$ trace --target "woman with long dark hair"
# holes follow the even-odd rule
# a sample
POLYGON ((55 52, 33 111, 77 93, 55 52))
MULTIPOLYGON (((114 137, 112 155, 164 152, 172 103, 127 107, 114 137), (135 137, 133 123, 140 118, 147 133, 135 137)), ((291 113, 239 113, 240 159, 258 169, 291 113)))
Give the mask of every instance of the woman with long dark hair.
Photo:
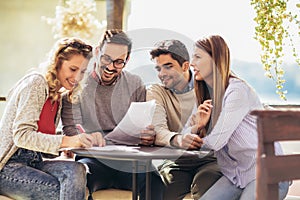
MULTIPOLYGON (((258 141, 256 121, 256 117, 251 115, 251 111, 257 109, 262 109, 262 105, 256 92, 243 80, 234 75, 230 69, 230 52, 226 43, 222 37, 217 35, 213 35, 196 42, 191 63, 195 73, 195 91, 197 99, 198 108, 197 112, 192 119, 192 132, 202 136, 201 146, 215 151, 218 164, 223 174, 223 176, 199 199, 204 200, 231 200, 236 199, 251 200, 255 200, 256 160, 256 156, 258 141)), ((279 193, 280 199, 284 199, 288 190, 288 182, 281 182, 279 185, 279 193)), ((275 149, 278 154, 282 153, 281 147, 277 143, 275 149)))

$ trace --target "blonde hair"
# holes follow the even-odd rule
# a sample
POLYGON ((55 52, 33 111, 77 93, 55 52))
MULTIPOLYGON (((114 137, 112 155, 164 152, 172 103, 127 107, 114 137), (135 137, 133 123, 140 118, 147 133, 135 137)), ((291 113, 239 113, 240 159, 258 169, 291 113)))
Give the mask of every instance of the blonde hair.
POLYGON ((206 100, 208 99, 212 99, 213 109, 210 121, 205 128, 207 132, 214 126, 220 114, 222 107, 222 102, 225 91, 229 83, 229 77, 233 76, 230 70, 230 52, 228 47, 226 43, 222 37, 217 35, 213 35, 206 38, 199 40, 195 43, 195 46, 207 52, 211 57, 213 61, 213 88, 211 88, 203 81, 199 81, 195 80, 195 91, 197 99, 197 104, 198 106, 206 100))
MULTIPOLYGON (((50 51, 49 56, 47 63, 47 70, 45 75, 49 88, 49 97, 51 98, 52 102, 58 100, 61 94, 60 87, 61 84, 57 77, 57 72, 61 67, 64 60, 69 60, 72 56, 77 55, 81 55, 85 58, 89 60, 92 56, 92 47, 80 39, 76 38, 63 38, 55 43, 54 48, 50 51)), ((75 100, 77 92, 81 90, 80 84, 78 84, 73 90, 69 92, 69 101, 75 100)))

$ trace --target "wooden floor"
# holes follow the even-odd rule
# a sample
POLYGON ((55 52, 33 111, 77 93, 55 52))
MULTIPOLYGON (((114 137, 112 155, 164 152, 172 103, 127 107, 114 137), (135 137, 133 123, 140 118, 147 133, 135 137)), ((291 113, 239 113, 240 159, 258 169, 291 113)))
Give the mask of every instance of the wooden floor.
MULTIPOLYGON (((112 189, 108 189, 110 190, 104 190, 95 192, 93 195, 93 199, 96 200, 108 200, 106 199, 113 200, 130 200, 132 199, 132 195, 130 191, 118 190, 112 189)), ((290 187, 287 200, 300 200, 300 180, 296 180, 298 181, 294 181, 292 185, 290 187), (293 197, 298 196, 295 198, 293 197)), ((12 199, 5 197, 0 195, 0 200, 12 200, 12 199)), ((192 200, 192 199, 189 195, 183 200, 192 200)))
MULTIPOLYGON (((120 190, 114 189, 106 189, 108 190, 103 190, 97 191, 93 193, 93 199, 96 200, 108 200, 106 199, 113 200, 130 200, 132 199, 132 195, 131 191, 120 190)), ((182 200, 192 200, 191 196, 189 195, 188 195, 182 200)))
MULTIPOLYGON (((96 200, 107 200, 105 199, 114 200, 130 200, 132 199, 132 195, 130 191, 121 190, 111 189, 107 189, 109 190, 104 190, 95 192, 93 195, 93 199, 96 200)), ((288 196, 286 199, 287 200, 300 200, 300 180, 297 180, 293 182, 289 189, 288 196)), ((192 200, 191 196, 189 195, 188 195, 183 199, 186 200, 192 200)))

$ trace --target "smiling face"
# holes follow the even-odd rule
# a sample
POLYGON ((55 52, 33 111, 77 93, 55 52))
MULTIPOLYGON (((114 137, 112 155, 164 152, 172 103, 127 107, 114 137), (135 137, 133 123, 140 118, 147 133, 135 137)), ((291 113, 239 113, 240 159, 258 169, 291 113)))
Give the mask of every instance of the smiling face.
POLYGON ((189 67, 188 66, 188 62, 185 62, 182 67, 177 61, 172 58, 170 54, 162 54, 157 57, 154 58, 154 62, 156 63, 156 67, 155 67, 158 72, 158 76, 161 81, 166 88, 173 89, 180 91, 181 91, 185 88, 188 83, 188 78, 189 78, 188 74, 187 76, 189 67))
POLYGON ((124 64, 122 68, 117 68, 114 66, 118 66, 118 62, 121 61, 121 60, 125 62, 128 54, 128 47, 125 45, 118 44, 112 43, 105 43, 98 54, 97 58, 100 66, 99 71, 101 76, 101 80, 104 85, 111 85, 117 78, 125 65, 124 64), (100 59, 101 55, 106 57, 106 59, 100 59), (105 60, 110 61, 108 60, 112 61, 110 63, 105 61, 105 60), (115 63, 115 65, 113 61, 119 61, 115 63), (102 61, 104 60, 105 62, 102 61))
POLYGON ((199 81, 204 80, 208 85, 212 85, 213 81, 213 61, 210 55, 205 51, 197 47, 195 47, 194 50, 194 52, 192 56, 191 66, 194 68, 195 76, 195 80, 199 81))
POLYGON ((61 84, 61 87, 63 87, 68 90, 72 90, 78 83, 80 81, 81 81, 87 68, 87 67, 89 60, 87 60, 84 56, 79 54, 75 54, 68 60, 63 60, 62 63, 57 72, 57 77, 61 84))

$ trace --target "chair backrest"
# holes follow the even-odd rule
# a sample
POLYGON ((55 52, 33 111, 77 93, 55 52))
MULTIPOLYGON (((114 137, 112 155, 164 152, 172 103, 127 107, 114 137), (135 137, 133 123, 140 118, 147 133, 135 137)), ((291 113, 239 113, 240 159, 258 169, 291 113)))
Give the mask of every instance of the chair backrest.
POLYGON ((277 109, 273 110, 258 110, 250 113, 257 116, 258 139, 257 172, 256 199, 260 200, 273 199, 278 199, 278 183, 281 181, 286 181, 300 179, 300 154, 291 155, 275 155, 274 142, 283 141, 291 141, 300 140, 300 109, 277 109))

